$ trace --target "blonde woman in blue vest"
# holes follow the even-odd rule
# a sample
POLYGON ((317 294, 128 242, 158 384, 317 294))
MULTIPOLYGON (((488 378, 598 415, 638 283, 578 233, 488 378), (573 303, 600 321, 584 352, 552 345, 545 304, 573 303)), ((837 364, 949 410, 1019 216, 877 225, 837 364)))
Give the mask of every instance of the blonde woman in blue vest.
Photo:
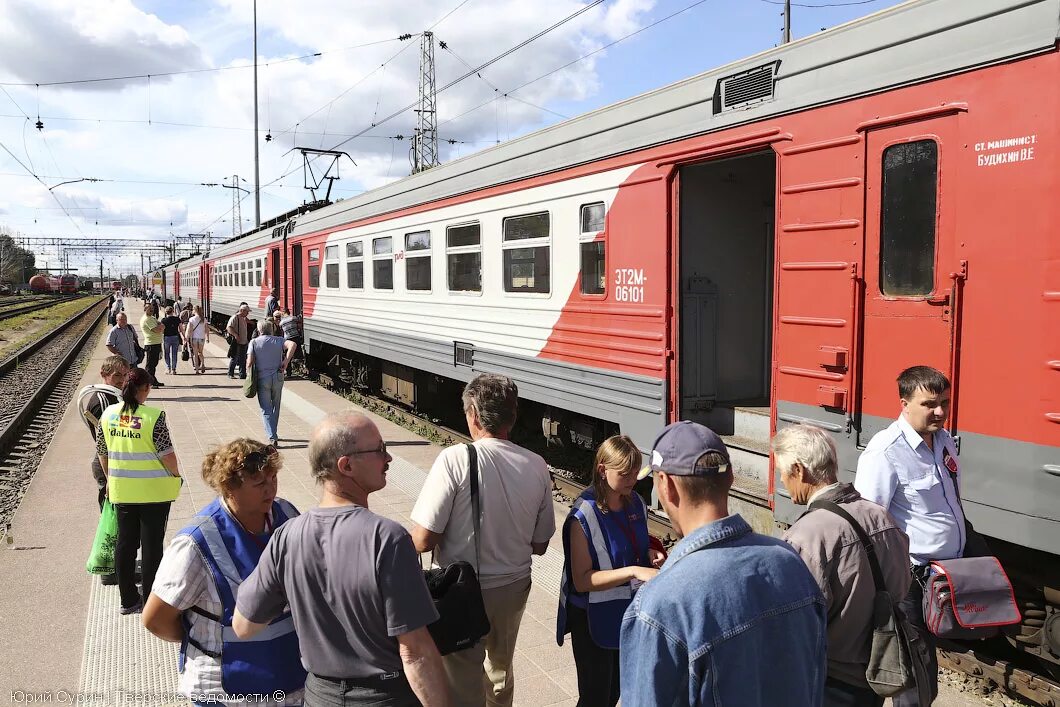
POLYGON ((97 433, 97 453, 108 480, 108 497, 117 512, 118 532, 115 553, 115 567, 121 599, 121 614, 130 614, 142 611, 144 601, 150 594, 155 574, 162 557, 165 531, 171 504, 178 497, 182 482, 177 460, 170 438, 163 411, 145 404, 152 387, 152 377, 144 369, 132 368, 122 387, 122 401, 105 409, 97 433), (142 593, 136 589, 135 568, 138 547, 142 556, 142 593))
POLYGON ((662 553, 650 547, 645 504, 633 490, 642 461, 641 452, 627 435, 608 438, 597 451, 592 486, 586 489, 576 501, 563 527, 564 565, 557 622, 557 641, 561 646, 567 633, 571 634, 579 692, 578 707, 613 707, 619 699, 619 636, 622 617, 637 588, 655 576, 664 558, 662 553))
POLYGON ((290 613, 281 614, 256 640, 240 640, 231 629, 239 586, 255 569, 274 531, 299 513, 287 500, 276 497, 282 460, 275 447, 242 437, 209 452, 202 464, 202 478, 219 495, 178 532, 167 549, 144 610, 143 623, 146 629, 163 640, 180 643, 178 691, 198 704, 223 704, 226 697, 250 694, 270 696, 269 700, 254 700, 258 707, 302 705, 306 673, 301 664, 298 640, 290 613))

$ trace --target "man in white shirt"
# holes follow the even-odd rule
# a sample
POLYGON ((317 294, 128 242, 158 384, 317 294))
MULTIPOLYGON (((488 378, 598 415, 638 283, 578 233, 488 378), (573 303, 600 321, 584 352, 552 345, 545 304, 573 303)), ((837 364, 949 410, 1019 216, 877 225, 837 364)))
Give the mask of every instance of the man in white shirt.
POLYGON ((480 551, 476 557, 469 479, 469 456, 465 445, 455 445, 445 450, 435 461, 412 512, 412 536, 418 552, 435 551, 435 562, 441 567, 462 559, 476 568, 491 629, 489 634, 475 646, 443 657, 455 705, 511 706, 514 692, 512 663, 519 626, 530 589, 531 554, 543 555, 555 530, 551 477, 543 458, 511 442, 508 438, 516 418, 518 391, 515 384, 505 376, 482 374, 467 384, 461 400, 478 459, 480 506, 480 551))
MULTIPOLYGON (((960 499, 960 467, 955 443, 945 427, 950 411, 951 384, 942 372, 927 366, 915 366, 902 371, 897 380, 902 412, 895 422, 875 435, 859 459, 854 486, 861 496, 886 508, 900 529, 908 535, 913 578, 909 594, 899 605, 910 622, 920 630, 931 649, 933 676, 937 674, 934 636, 923 626, 922 587, 932 561, 988 554, 985 543, 966 522, 960 499)), ((892 698, 895 707, 919 705, 917 690, 911 690, 892 698)), ((932 686, 932 698, 937 694, 937 683, 932 686)))

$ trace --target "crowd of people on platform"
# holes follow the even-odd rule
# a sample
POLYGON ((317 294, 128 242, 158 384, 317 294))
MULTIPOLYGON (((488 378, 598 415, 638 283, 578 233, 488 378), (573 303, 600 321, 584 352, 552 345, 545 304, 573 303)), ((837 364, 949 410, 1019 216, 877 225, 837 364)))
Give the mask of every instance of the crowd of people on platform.
MULTIPOLYGON (((391 455, 377 426, 365 415, 350 411, 329 415, 313 429, 308 448, 310 473, 322 490, 320 506, 302 512, 276 495, 282 455, 275 445, 241 438, 220 446, 203 460, 201 476, 217 495, 162 551, 167 516, 183 482, 163 410, 147 405, 156 378, 127 355, 126 314, 118 309, 108 342, 111 351, 85 413, 97 442, 92 475, 118 512, 116 572, 123 614, 142 612, 143 625, 154 635, 180 644, 180 689, 198 704, 268 694, 275 705, 511 705, 516 687, 514 654, 531 587, 531 556, 544 554, 556 529, 550 474, 544 458, 510 441, 517 414, 518 387, 503 375, 479 374, 463 389, 462 404, 473 445, 453 445, 437 456, 411 512, 410 530, 371 512, 369 496, 385 487, 391 455), (436 567, 465 561, 474 567, 490 628, 481 641, 441 656, 428 628, 440 618, 421 567, 420 554, 429 552, 436 567), (143 553, 140 586, 135 585, 136 547, 143 553)), ((951 384, 940 371, 916 365, 898 376, 899 417, 874 437, 859 459, 853 484, 840 481, 837 448, 829 432, 806 423, 786 426, 772 439, 773 462, 792 501, 809 508, 780 538, 760 534, 728 506, 734 471, 728 448, 717 434, 697 422, 677 421, 658 432, 646 464, 632 438, 610 437, 597 449, 591 486, 575 501, 561 529, 563 565, 556 625, 557 643, 571 635, 580 705, 829 705, 883 705, 866 679, 876 596, 867 550, 869 546, 891 597, 930 644, 919 599, 929 562, 988 551, 962 513, 955 445, 946 428, 951 384), (636 485, 650 476, 653 493, 680 540, 668 550, 648 535, 648 508, 636 485)), ((253 330, 244 306, 226 327, 232 352, 231 376, 245 359, 266 373, 263 421, 272 443, 285 368, 294 348, 268 316, 253 330)), ((196 341, 198 311, 182 322, 172 308, 160 322, 150 302, 140 323, 146 347, 154 345, 147 332, 196 341)), ((894 696, 895 705, 929 704, 938 691, 932 664, 931 683, 894 696)))

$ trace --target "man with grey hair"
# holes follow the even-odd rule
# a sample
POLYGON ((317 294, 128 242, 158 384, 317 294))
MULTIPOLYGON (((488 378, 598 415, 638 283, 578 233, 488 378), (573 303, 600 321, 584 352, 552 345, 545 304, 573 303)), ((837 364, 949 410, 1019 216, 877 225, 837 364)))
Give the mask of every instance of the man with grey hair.
POLYGON ((470 445, 455 445, 443 451, 434 462, 411 514, 413 539, 418 552, 435 551, 435 562, 442 567, 462 559, 477 569, 491 631, 477 645, 443 657, 455 702, 460 705, 512 705, 514 690, 512 664, 519 627, 531 585, 531 554, 543 555, 555 530, 551 477, 542 457, 511 442, 509 437, 516 420, 518 391, 513 381, 501 375, 482 374, 469 381, 461 397, 477 460, 480 518, 477 552, 470 489, 470 445))
POLYGON ((783 536, 805 561, 823 593, 827 607, 827 672, 823 706, 828 707, 883 705, 883 700, 869 686, 865 676, 869 658, 874 620, 875 585, 867 553, 850 521, 828 508, 831 503, 849 514, 871 542, 887 590, 896 604, 904 597, 909 587, 908 538, 884 508, 861 497, 851 484, 837 481, 837 450, 831 436, 821 428, 800 423, 780 430, 772 441, 774 463, 794 503, 810 507, 783 536))
POLYGON ((261 632, 289 605, 298 637, 302 663, 309 673, 305 687, 306 705, 326 704, 445 707, 449 702, 446 678, 438 652, 426 626, 438 619, 409 534, 398 524, 368 511, 368 495, 385 487, 390 455, 377 427, 365 416, 351 411, 330 414, 313 430, 308 451, 312 476, 323 488, 321 505, 276 528, 254 572, 240 585, 232 629, 245 640, 261 632))

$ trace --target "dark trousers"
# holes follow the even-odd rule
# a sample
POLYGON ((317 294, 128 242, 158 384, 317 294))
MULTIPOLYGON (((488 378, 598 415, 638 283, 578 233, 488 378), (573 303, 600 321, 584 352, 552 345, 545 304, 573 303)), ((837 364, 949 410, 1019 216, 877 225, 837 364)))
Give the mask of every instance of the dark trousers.
POLYGON ((875 693, 871 688, 856 686, 828 677, 824 687, 824 698, 822 703, 823 707, 882 707, 884 699, 875 693))
POLYGON ((585 610, 568 603, 567 612, 567 625, 571 632, 571 638, 576 670, 579 695, 577 703, 578 707, 613 707, 617 704, 620 694, 619 650, 599 647, 590 636, 587 614, 585 610))
MULTIPOLYGON (((922 601, 923 597, 923 589, 920 582, 926 575, 929 566, 913 566, 913 577, 909 592, 905 598, 899 602, 899 607, 905 615, 909 622, 923 637, 930 653, 930 662, 928 668, 928 672, 930 679, 930 691, 932 702, 937 697, 938 689, 937 677, 938 667, 936 649, 936 637, 927 629, 924 621, 922 601)), ((892 698, 892 706, 897 707, 917 707, 921 704, 917 689, 911 689, 892 698)))
POLYGON ((246 375, 247 344, 233 344, 230 349, 231 353, 228 372, 229 376, 233 376, 237 367, 238 367, 240 378, 245 379, 246 375))
POLYGON ((98 456, 94 456, 91 462, 92 475, 97 484, 97 500, 101 513, 103 509, 103 503, 107 496, 107 479, 103 471, 99 461, 98 456))
POLYGON ((420 703, 403 674, 389 680, 338 680, 330 678, 322 678, 310 673, 306 679, 304 698, 304 707, 353 707, 357 705, 376 707, 418 707, 420 703))
POLYGON ((152 378, 153 384, 158 382, 155 374, 156 368, 161 356, 162 348, 161 344, 148 344, 144 346, 146 359, 145 368, 152 378))
POLYGON ((115 549, 115 567, 122 606, 128 608, 135 606, 139 601, 145 601, 151 592, 153 581, 162 558, 165 533, 171 502, 138 504, 115 504, 118 531, 115 549), (142 592, 137 591, 135 579, 136 557, 139 548, 142 555, 142 592))

